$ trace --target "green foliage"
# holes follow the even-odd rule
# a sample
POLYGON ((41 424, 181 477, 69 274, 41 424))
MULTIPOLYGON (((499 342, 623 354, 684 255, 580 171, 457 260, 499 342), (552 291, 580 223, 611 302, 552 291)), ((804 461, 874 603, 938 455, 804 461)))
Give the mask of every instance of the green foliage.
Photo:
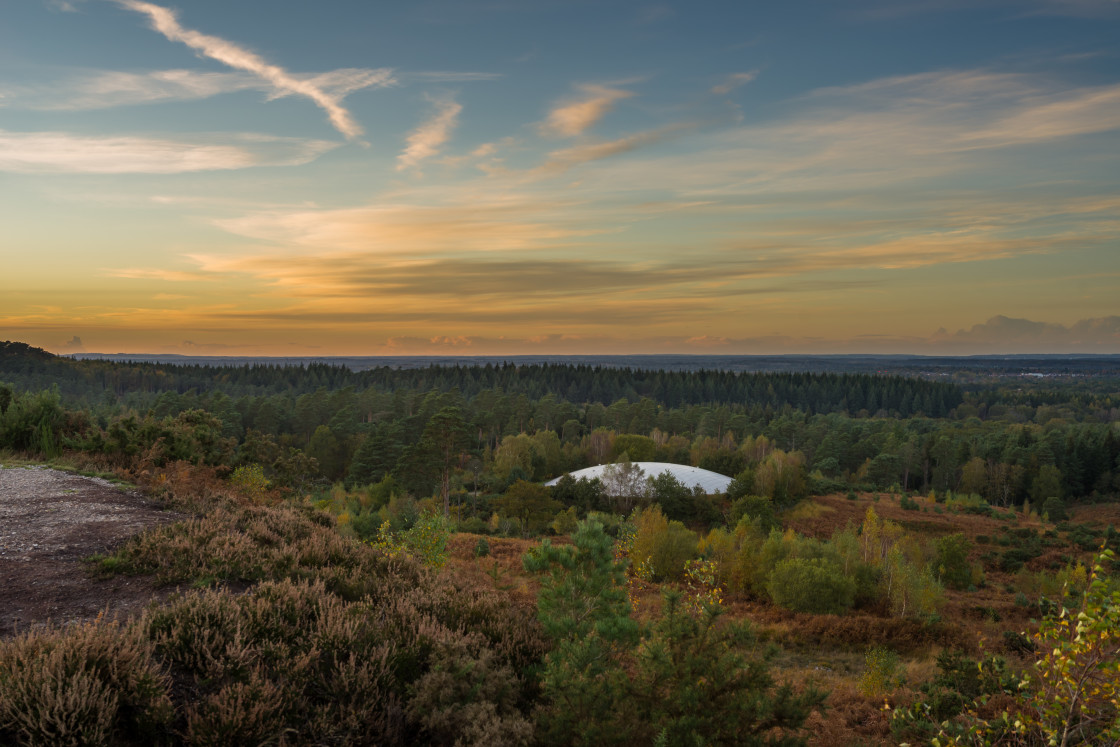
POLYGON ((265 477, 263 468, 258 463, 236 467, 230 478, 230 482, 247 497, 254 502, 261 503, 266 496, 270 486, 269 480, 265 477))
MULTIPOLYGON (((944 650, 936 656, 939 672, 931 681, 921 686, 921 697, 909 707, 897 709, 891 713, 891 728, 896 738, 909 742, 920 740, 937 744, 991 744, 994 740, 986 738, 971 722, 973 710, 983 706, 992 698, 997 696, 1006 698, 1019 692, 1023 680, 1008 670, 1006 663, 1001 657, 987 656, 978 660, 956 651, 944 650)), ((998 738, 1008 736, 1011 726, 1005 719, 995 724, 984 724, 988 736, 998 738)))
POLYGON ((730 525, 735 526, 744 518, 752 521, 756 521, 759 527, 766 532, 778 527, 779 523, 776 516, 773 503, 770 499, 762 496, 745 495, 734 501, 731 506, 729 514, 730 525))
POLYGON ((569 474, 564 474, 552 489, 552 497, 564 506, 574 507, 583 512, 588 512, 606 507, 601 480, 596 479, 590 480, 583 478, 576 480, 569 474))
POLYGON ((882 646, 874 646, 867 651, 865 658, 866 669, 860 678, 858 685, 859 692, 867 698, 880 699, 897 685, 897 672, 899 664, 898 654, 882 646))
POLYGON ((572 546, 554 547, 547 541, 524 557, 527 570, 548 574, 539 596, 539 618, 556 645, 547 658, 541 686, 549 705, 540 712, 538 736, 545 744, 627 745, 637 743, 692 744, 794 745, 804 743, 795 735, 811 710, 823 702, 825 694, 812 690, 796 695, 789 686, 775 687, 762 659, 747 654, 752 640, 745 624, 718 625, 719 606, 706 606, 699 616, 689 613, 677 593, 665 594, 661 617, 639 637, 639 627, 630 617, 622 566, 614 560, 610 539, 597 522, 581 522, 572 546))
POLYGON ((798 695, 788 686, 776 687, 763 658, 750 654, 755 640, 746 623, 720 623, 721 607, 708 605, 699 615, 690 613, 678 593, 664 592, 662 613, 632 654, 634 675, 614 674, 624 681, 615 702, 620 730, 610 742, 616 744, 651 743, 659 737, 667 744, 794 745, 804 742, 796 734, 812 710, 822 706, 826 694, 810 687, 798 695))
MULTIPOLYGON (((893 715, 892 722, 900 727, 896 733, 913 732, 923 725, 927 736, 936 732, 937 744, 966 744, 989 745, 1012 739, 1024 744, 1075 745, 1115 745, 1120 739, 1120 590, 1105 574, 1105 563, 1112 559, 1112 551, 1103 548, 1097 557, 1078 609, 1058 608, 1043 620, 1032 644, 1038 649, 1033 674, 1020 679, 1008 675, 1001 659, 993 659, 978 666, 964 660, 951 668, 951 675, 938 678, 933 685, 955 691, 959 696, 951 713, 937 712, 935 697, 893 715), (942 722, 939 728, 931 727, 939 718, 956 715, 974 702, 981 706, 991 694, 1014 695, 1015 705, 998 718, 984 718, 973 709, 955 722, 942 722)), ((1019 637, 1015 643, 1026 650, 1026 646, 1019 637)))
POLYGON ((1036 652, 1037 647, 1033 641, 1025 634, 1010 630, 1007 630, 1002 632, 1004 647, 1008 652, 1023 655, 1029 655, 1036 652))
POLYGON ((0 448, 34 453, 46 458, 52 458, 59 455, 64 437, 69 436, 66 415, 61 405, 61 398, 56 387, 36 393, 13 394, 11 389, 5 388, 7 401, 0 415, 0 448))
POLYGON ((1068 515, 1065 504, 1060 498, 1052 496, 1046 498, 1042 504, 1042 512, 1052 522, 1060 522, 1068 519, 1068 515))
POLYGON ((450 523, 442 514, 431 511, 426 511, 421 513, 416 522, 406 531, 394 534, 388 519, 383 523, 373 544, 390 555, 406 553, 417 559, 427 566, 438 569, 444 566, 448 556, 447 546, 450 534, 450 523))
POLYGON ((549 487, 519 479, 499 498, 492 501, 492 505, 501 511, 503 516, 519 519, 526 534, 539 534, 549 527, 557 511, 562 506, 552 498, 549 487))
POLYGON ((617 436, 614 441, 610 456, 616 458, 625 453, 634 461, 655 461, 657 454, 657 443, 649 437, 635 434, 624 433, 617 436))
POLYGON ((729 485, 727 491, 727 498, 733 502, 751 493, 754 487, 754 470, 749 467, 735 476, 729 485))
MULTIPOLYGON (((1030 496, 1036 505, 1042 504, 1049 498, 1059 499, 1063 496, 1062 481, 1062 474, 1055 465, 1045 464, 1040 467, 1031 487, 1030 496)), ((1064 519, 1051 516, 1051 521, 1060 521, 1064 519)), ((1042 510, 1046 512, 1045 505, 1042 510)))
POLYGON ((568 535, 574 532, 578 525, 578 515, 574 505, 567 509, 559 511, 550 526, 557 535, 568 535))
POLYGON ((695 520, 697 512, 692 491, 686 487, 671 473, 667 471, 648 479, 649 487, 648 498, 650 502, 657 504, 668 518, 680 521, 686 521, 695 520))
POLYGON ((1022 699, 1016 722, 1017 730, 1025 734, 1040 732, 1052 744, 1116 744, 1120 739, 1120 593, 1105 575, 1104 563, 1113 557, 1112 550, 1104 549, 1097 557, 1079 608, 1072 610, 1063 607, 1056 615, 1044 619, 1035 638, 1040 653, 1035 665, 1036 674, 1027 685, 1034 684, 1029 696, 1022 699))
POLYGON ((837 565, 825 559, 792 558, 778 562, 768 577, 767 588, 772 600, 779 605, 795 611, 822 614, 841 614, 852 607, 857 587, 853 578, 845 576, 837 565))
POLYGON ((887 592, 893 614, 898 617, 930 615, 934 613, 942 600, 942 589, 927 567, 910 559, 900 550, 896 548, 889 553, 884 566, 884 580, 887 585, 887 592))
POLYGON ((629 616, 629 603, 624 589, 625 583, 624 567, 614 559, 613 541, 604 531, 603 525, 593 520, 581 521, 572 537, 573 545, 553 546, 547 538, 536 548, 525 555, 523 562, 526 570, 535 573, 549 573, 549 578, 542 588, 538 603, 538 613, 546 633, 554 640, 597 638, 597 647, 608 647, 616 642, 633 639, 638 629, 629 616))
POLYGON ((963 534, 957 533, 938 538, 935 543, 936 551, 936 557, 934 561, 938 579, 941 583, 957 590, 964 590, 973 584, 973 568, 969 561, 970 542, 963 534))
POLYGON ((653 580, 677 579, 683 576, 686 563, 697 555, 698 539, 695 533, 677 521, 670 521, 656 505, 641 511, 631 519, 635 526, 635 537, 630 553, 631 563, 645 569, 653 580))

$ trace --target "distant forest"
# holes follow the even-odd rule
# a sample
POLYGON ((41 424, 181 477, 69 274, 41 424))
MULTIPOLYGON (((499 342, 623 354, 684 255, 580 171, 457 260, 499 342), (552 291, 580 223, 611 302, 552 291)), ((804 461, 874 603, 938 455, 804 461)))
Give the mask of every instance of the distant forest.
MULTIPOLYGON (((1003 506, 1055 497, 1076 500, 1110 500, 1120 492, 1120 375, 1111 359, 1094 359, 1068 376, 1013 376, 1007 369, 965 376, 943 362, 922 362, 933 374, 671 370, 561 363, 448 365, 407 368, 383 366, 362 370, 324 363, 279 366, 254 363, 232 366, 69 359, 18 343, 0 343, 0 450, 48 454, 74 449, 122 463, 143 460, 157 466, 176 460, 226 467, 259 464, 274 484, 302 487, 342 483, 351 488, 390 480, 418 499, 440 493, 498 496, 519 479, 541 481, 582 467, 623 458, 691 464, 759 482, 751 491, 834 492, 852 490, 961 491, 1003 506), (792 473, 792 482, 775 486, 772 473, 792 473)), ((1059 359, 1048 359, 1048 367, 1071 369, 1059 359)))

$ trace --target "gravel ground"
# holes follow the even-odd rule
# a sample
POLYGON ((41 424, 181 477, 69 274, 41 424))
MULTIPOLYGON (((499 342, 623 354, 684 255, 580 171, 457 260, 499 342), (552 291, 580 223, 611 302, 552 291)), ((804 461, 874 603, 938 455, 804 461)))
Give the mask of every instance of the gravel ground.
POLYGON ((181 519, 182 515, 163 510, 139 494, 126 491, 103 479, 78 476, 42 467, 0 468, 0 636, 7 636, 47 622, 64 623, 90 620, 103 611, 113 615, 133 613, 158 594, 147 579, 131 577, 94 578, 84 560, 95 553, 105 553, 148 527, 181 519))

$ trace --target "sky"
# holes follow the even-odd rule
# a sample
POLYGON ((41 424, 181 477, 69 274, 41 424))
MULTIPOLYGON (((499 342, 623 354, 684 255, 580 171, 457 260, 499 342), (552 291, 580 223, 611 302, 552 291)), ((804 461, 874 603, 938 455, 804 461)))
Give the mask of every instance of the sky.
POLYGON ((137 0, 17 0, 0 8, 0 337, 65 352, 279 355, 722 353, 1120 353, 1120 0, 858 0, 777 3, 508 0, 236 0, 193 0, 175 5, 137 0))

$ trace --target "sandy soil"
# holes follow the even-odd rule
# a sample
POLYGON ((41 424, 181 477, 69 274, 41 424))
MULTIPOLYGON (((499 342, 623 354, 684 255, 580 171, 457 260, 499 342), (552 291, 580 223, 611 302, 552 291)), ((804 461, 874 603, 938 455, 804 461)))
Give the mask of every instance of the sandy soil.
POLYGON ((185 518, 177 513, 165 511, 137 493, 125 491, 107 481, 40 467, 0 469, 0 636, 9 636, 46 622, 65 623, 85 621, 107 611, 109 615, 127 615, 140 609, 158 593, 147 579, 118 576, 106 579, 95 578, 85 559, 94 554, 107 552, 148 527, 185 518))

